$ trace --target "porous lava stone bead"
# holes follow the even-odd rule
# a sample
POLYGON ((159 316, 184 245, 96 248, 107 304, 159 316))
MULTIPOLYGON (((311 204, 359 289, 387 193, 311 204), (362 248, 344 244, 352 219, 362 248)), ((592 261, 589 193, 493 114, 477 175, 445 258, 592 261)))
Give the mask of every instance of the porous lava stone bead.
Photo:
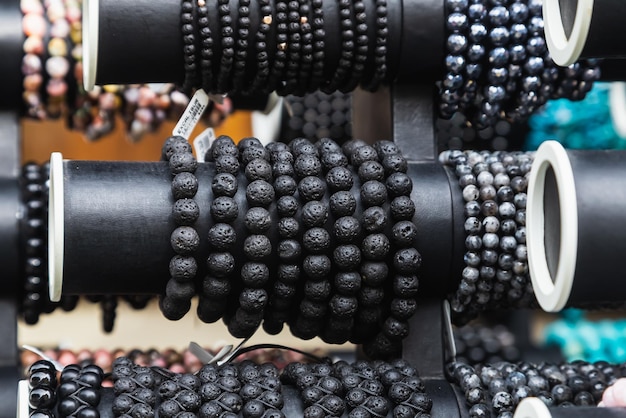
POLYGON ((232 248, 236 241, 236 233, 234 229, 231 225, 224 223, 217 223, 210 228, 208 234, 208 241, 212 248, 216 250, 221 251, 227 250, 232 248))
POLYGON ((361 226, 359 221, 355 217, 349 216, 345 216, 336 220, 333 227, 334 237, 341 243, 345 243, 349 244, 354 242, 361 233, 361 226))
POLYGON ((323 179, 315 176, 308 176, 301 179, 298 185, 298 191, 301 198, 302 199, 307 202, 320 200, 325 195, 326 191, 326 184, 323 179))
POLYGON ((237 202, 232 198, 224 196, 221 196, 214 199, 211 205, 210 210, 213 219, 217 222, 229 223, 237 219, 239 212, 239 208, 237 202))
POLYGON ((254 234, 258 234, 263 233, 268 231, 271 225, 271 219, 269 211, 267 209, 259 207, 255 207, 249 209, 246 213, 244 222, 246 227, 250 232, 254 234))
POLYGON ((342 190, 349 190, 353 187, 354 181, 353 174, 348 168, 340 166, 336 166, 331 168, 326 175, 326 182, 331 192, 336 192, 342 190))
POLYGON ((294 169, 297 176, 301 179, 308 176, 312 176, 316 177, 321 175, 322 170, 322 166, 318 156, 307 153, 303 153, 298 156, 295 160, 294 165, 294 169))
POLYGON ((377 233, 383 231, 387 224, 387 216, 384 209, 379 206, 373 206, 369 207, 363 211, 363 218, 362 223, 364 230, 370 233, 377 233))
POLYGON ((385 182, 388 192, 391 198, 394 198, 400 196, 410 196, 413 187, 411 178, 407 174, 399 172, 396 172, 387 177, 385 182))
POLYGON ((197 250, 200 242, 200 239, 195 229, 191 227, 186 226, 182 226, 175 229, 172 233, 170 242, 171 242, 172 247, 177 254, 183 255, 187 255, 192 253, 197 250))
POLYGON ((333 259, 337 268, 343 271, 348 271, 353 270, 359 267, 361 263, 361 252, 358 246, 351 244, 337 246, 333 252, 333 259))
POLYGON ((361 193, 361 199, 363 204, 368 207, 371 206, 379 206, 383 204, 387 201, 387 190, 384 184, 378 181, 371 180, 362 184, 360 189, 361 193))
POLYGON ((259 206, 266 207, 270 205, 274 200, 275 196, 275 192, 273 186, 265 180, 256 180, 250 183, 249 183, 246 189, 246 197, 250 205, 255 206, 259 206))
POLYGON ((400 196, 393 199, 390 206, 391 215, 394 220, 412 220, 415 213, 415 205, 413 201, 407 196, 400 196))
POLYGON ((301 217, 303 225, 308 228, 319 227, 324 226, 327 221, 328 217, 328 207, 322 203, 318 201, 310 201, 305 204, 302 208, 301 217))
POLYGON ((292 238, 296 237, 299 232, 300 227, 298 222, 295 218, 291 217, 284 217, 279 220, 278 229, 280 236, 284 238, 292 238))
POLYGON ((162 160, 167 161, 176 153, 191 153, 192 151, 191 145, 189 143, 184 137, 180 136, 169 136, 166 140, 162 148, 162 160))
POLYGON ((191 173, 187 172, 183 172, 175 175, 172 181, 172 192, 174 199, 192 198, 196 195, 198 188, 198 181, 195 175, 191 173))
POLYGON ((264 235, 250 235, 245 239, 244 244, 244 252, 250 260, 259 261, 267 257, 271 254, 272 248, 271 243, 268 237, 264 235))
POLYGON ((334 216, 337 217, 349 216, 355 213, 357 204, 356 200, 354 196, 351 192, 347 191, 338 191, 333 193, 330 199, 330 209, 334 216))
POLYGON ((269 162, 265 160, 260 158, 256 158, 249 162, 245 167, 245 174, 248 181, 260 180, 264 180, 268 182, 273 181, 272 168, 269 162))
POLYGON ((232 155, 222 155, 215 160, 215 166, 216 172, 223 173, 227 173, 236 176, 239 172, 240 168, 240 164, 238 158, 232 155))
POLYGON ((215 196, 223 196, 232 197, 236 194, 238 187, 237 180, 235 176, 229 173, 217 173, 212 182, 212 190, 215 196))
POLYGON ((209 270, 211 274, 219 278, 225 277, 229 277, 234 271, 235 265, 235 260, 233 256, 230 252, 215 252, 210 254, 207 259, 207 265, 209 270))
POLYGON ((274 184, 274 188, 277 195, 283 197, 290 196, 294 194, 297 189, 297 184, 294 178, 290 175, 280 175, 275 179, 274 184))
POLYGON ((276 208, 279 216, 284 217, 293 217, 297 213, 299 206, 297 199, 293 196, 283 196, 278 199, 276 204, 276 208))
POLYGON ((183 198, 175 201, 172 212, 173 218, 177 225, 181 225, 189 226, 195 223, 199 216, 199 207, 195 200, 187 198, 183 198))
POLYGON ((188 172, 192 173, 196 171, 197 167, 197 162, 193 154, 185 152, 185 153, 178 152, 173 154, 169 160, 170 171, 174 174, 178 174, 184 172, 188 172))

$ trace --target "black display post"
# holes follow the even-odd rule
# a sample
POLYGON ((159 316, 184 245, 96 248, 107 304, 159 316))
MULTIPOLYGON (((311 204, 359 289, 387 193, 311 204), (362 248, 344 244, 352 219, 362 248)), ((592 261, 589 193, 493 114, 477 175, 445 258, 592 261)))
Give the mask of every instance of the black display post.
POLYGON ((15 110, 20 107, 22 92, 22 77, 21 64, 22 62, 24 37, 21 24, 22 20, 22 16, 19 0, 0 0, 0 85, 0 110, 15 110))

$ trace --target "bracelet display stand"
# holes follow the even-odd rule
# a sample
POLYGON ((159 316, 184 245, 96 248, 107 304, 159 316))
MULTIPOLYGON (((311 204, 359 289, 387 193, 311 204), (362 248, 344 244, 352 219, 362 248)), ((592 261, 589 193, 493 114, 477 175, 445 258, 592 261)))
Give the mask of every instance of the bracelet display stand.
POLYGON ((2 35, 0 35, 0 50, 2 57, 0 61, 0 110, 14 110, 17 104, 21 104, 22 90, 22 73, 21 66, 23 54, 23 46, 24 40, 22 26, 22 16, 19 0, 0 0, 0 28, 2 28, 2 35))
MULTIPOLYGON (((412 199, 416 205, 415 222, 419 232, 415 245, 425 259, 420 274, 420 298, 417 311, 410 321, 412 334, 404 340, 403 356, 420 371, 433 404, 431 417, 462 418, 469 416, 463 392, 445 379, 444 365, 454 357, 449 310, 444 298, 459 285, 465 252, 464 201, 454 171, 438 163, 434 123, 433 85, 442 68, 444 45, 444 2, 435 0, 399 0, 388 2, 389 36, 389 87, 376 93, 357 92, 354 110, 355 136, 369 140, 392 139, 409 162, 408 174, 413 182, 412 199)), ((174 255, 168 238, 175 225, 171 217, 171 172, 166 162, 139 163, 88 161, 63 161, 59 153, 51 158, 49 228, 50 299, 58 300, 62 294, 161 294, 169 277, 163 263, 174 255)), ((571 292, 574 302, 586 301, 581 295, 586 294, 600 251, 609 273, 625 248, 593 247, 598 234, 607 234, 617 224, 626 226, 622 206, 611 207, 612 217, 599 216, 588 203, 615 199, 614 189, 607 188, 595 194, 586 190, 601 175, 617 176, 619 163, 626 158, 616 154, 612 164, 603 164, 602 171, 592 172, 589 168, 607 160, 601 153, 596 159, 572 153, 567 162, 552 163, 538 154, 542 169, 534 169, 533 207, 537 231, 531 241, 545 261, 545 270, 558 281, 562 264, 569 281, 585 283, 571 292), (562 234, 576 221, 577 233, 568 236, 582 251, 565 253, 562 234), (571 184, 580 195, 562 195, 571 184), (576 200, 584 194, 590 201, 576 200), (545 214, 541 221, 536 213, 545 214)), ((88 88, 94 84, 166 81, 180 82, 184 77, 179 3, 166 0, 125 2, 121 0, 84 0, 85 83, 88 88)), ((199 163, 195 173, 200 185, 195 199, 201 212, 195 227, 204 238, 210 226, 211 181, 215 171, 213 163, 199 163)), ((285 387, 285 416, 302 416, 303 406, 294 388, 285 387)), ((532 408, 520 410, 518 418, 562 416, 562 410, 532 408)), ((599 416, 596 408, 563 409, 567 414, 582 418, 599 416)), ((242 219, 247 209, 245 189, 241 187, 235 196, 242 219)), ((111 390, 103 392, 101 417, 110 417, 111 390)), ((324 59, 330 63, 338 61, 339 50, 331 43, 324 59)), ((328 16, 336 16, 337 1, 323 1, 328 16)), ((612 283, 607 281, 597 286, 589 301, 598 302, 596 295, 612 283)), ((240 241, 245 234, 243 222, 234 225, 240 241)), ((274 246, 279 238, 274 227, 268 237, 274 246)), ((237 243, 233 257, 242 257, 242 242, 237 243)), ((201 239, 199 254, 208 252, 208 243, 201 239)), ((623 411, 608 410, 608 416, 625 416, 623 411)), ((206 267, 200 264, 198 276, 206 274, 206 267)), ((619 180, 614 188, 626 191, 619 180)), ((339 27, 333 23, 329 17, 328 28, 339 27)), ((230 6, 237 8, 237 0, 231 0, 230 6)), ((331 39, 339 37, 329 29, 331 39)), ((251 25, 250 34, 258 29, 251 25)))

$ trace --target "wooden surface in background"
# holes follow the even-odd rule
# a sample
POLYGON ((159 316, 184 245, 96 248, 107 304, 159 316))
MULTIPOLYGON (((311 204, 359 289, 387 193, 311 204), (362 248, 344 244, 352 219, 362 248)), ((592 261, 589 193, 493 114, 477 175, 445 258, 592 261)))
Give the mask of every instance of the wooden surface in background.
MULTIPOLYGON (((26 119, 22 119, 21 127, 22 131, 22 162, 33 161, 40 163, 49 160, 50 152, 62 152, 64 159, 97 160, 154 161, 159 160, 161 147, 164 141, 171 133, 176 122, 165 122, 157 132, 145 134, 139 142, 134 143, 128 139, 124 122, 120 118, 116 122, 116 127, 112 133, 96 141, 88 141, 81 132, 67 130, 65 120, 47 121, 37 121, 26 119)), ((232 114, 220 128, 216 129, 216 135, 225 134, 230 136, 236 141, 251 134, 250 113, 240 111, 232 114)), ((206 128, 203 124, 199 123, 191 137, 192 139, 206 128)))

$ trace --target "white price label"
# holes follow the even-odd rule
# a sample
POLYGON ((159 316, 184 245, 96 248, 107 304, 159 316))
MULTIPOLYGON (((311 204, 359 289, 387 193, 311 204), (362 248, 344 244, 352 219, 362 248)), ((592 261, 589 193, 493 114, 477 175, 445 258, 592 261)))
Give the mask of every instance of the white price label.
POLYGON ((199 135, 193 140, 193 145, 197 158, 197 162, 204 162, 206 161, 205 157, 207 153, 211 148, 216 138, 213 128, 207 128, 199 135))
POLYGON ((188 139, 208 105, 209 101, 208 95, 202 89, 198 89, 194 94, 181 117, 175 127, 172 134, 176 136, 180 136, 188 139))

